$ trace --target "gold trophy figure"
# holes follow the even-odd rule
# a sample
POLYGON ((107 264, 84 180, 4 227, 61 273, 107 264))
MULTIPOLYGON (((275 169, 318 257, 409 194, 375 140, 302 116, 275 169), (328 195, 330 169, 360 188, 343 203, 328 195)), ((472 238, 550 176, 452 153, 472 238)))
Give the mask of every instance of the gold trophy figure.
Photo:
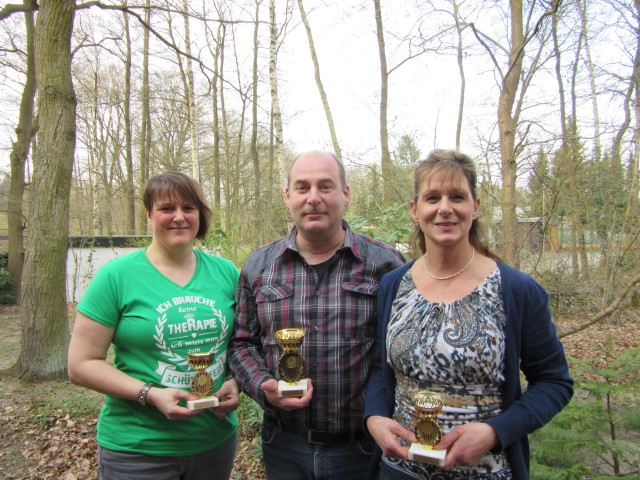
POLYGON ((420 443, 412 443, 408 455, 409 459, 435 465, 443 466, 447 450, 436 450, 432 448, 442 440, 442 430, 437 421, 437 414, 443 409, 443 401, 441 396, 435 393, 423 390, 418 390, 411 396, 418 416, 415 428, 415 435, 420 443))
POLYGON ((303 357, 296 351, 302 343, 305 333, 302 329, 294 328, 286 328, 280 330, 275 333, 275 337, 279 345, 284 351, 278 362, 278 374, 280 378, 278 386, 278 397, 301 397, 305 395, 307 391, 306 368, 303 357))
POLYGON ((191 410, 195 410, 218 406, 219 402, 218 398, 214 396, 209 396, 213 388, 213 377, 205 370, 213 363, 214 353, 210 352, 208 353, 200 353, 188 354, 187 357, 190 367, 198 371, 192 379, 191 388, 192 393, 199 397, 197 400, 191 400, 187 401, 187 408, 191 410))

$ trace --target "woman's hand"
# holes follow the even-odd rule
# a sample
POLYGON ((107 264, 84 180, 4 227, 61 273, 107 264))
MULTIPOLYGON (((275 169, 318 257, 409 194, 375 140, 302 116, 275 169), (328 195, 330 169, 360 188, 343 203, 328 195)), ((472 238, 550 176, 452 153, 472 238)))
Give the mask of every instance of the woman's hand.
POLYGON ((462 465, 474 465, 493 448, 500 442, 493 427, 486 423, 470 423, 463 425, 457 426, 447 434, 435 448, 448 450, 445 460, 444 469, 448 470, 452 468, 457 464, 462 465))
POLYGON ((213 394, 219 399, 219 405, 213 409, 217 418, 222 419, 237 409, 240 404, 239 389, 235 379, 229 379, 223 383, 220 389, 213 394))
POLYGON ((151 387, 147 393, 146 400, 148 405, 153 406, 165 415, 168 420, 188 419, 199 414, 202 410, 192 410, 180 405, 181 401, 193 400, 198 397, 184 390, 173 388, 151 387))
POLYGON ((382 416, 370 416, 366 422, 369 432, 383 452, 383 454, 408 460, 408 455, 409 447, 401 444, 397 437, 402 438, 410 443, 418 442, 413 432, 404 427, 397 422, 389 418, 382 416))

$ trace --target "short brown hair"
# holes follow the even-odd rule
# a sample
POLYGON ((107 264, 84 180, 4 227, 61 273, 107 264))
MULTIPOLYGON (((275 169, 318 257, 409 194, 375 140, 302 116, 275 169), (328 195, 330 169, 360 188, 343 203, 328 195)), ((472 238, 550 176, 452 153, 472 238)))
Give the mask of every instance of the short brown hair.
POLYGON ((303 152, 296 156, 294 160, 290 164, 287 170, 287 177, 286 179, 287 183, 286 187, 290 187, 291 177, 291 172, 293 167, 297 160, 303 156, 310 154, 322 155, 326 155, 334 159, 338 167, 339 172, 339 176, 341 187, 343 191, 347 188, 346 177, 346 173, 345 168, 343 164, 335 154, 327 151, 317 150, 313 150, 311 151, 303 152))
POLYGON ((201 239, 205 238, 209 228, 212 212, 205 199, 200 185, 194 179, 183 173, 175 171, 171 171, 160 174, 154 176, 149 179, 143 191, 143 203, 147 212, 151 212, 156 199, 164 197, 170 198, 173 201, 180 199, 184 201, 192 202, 197 208, 199 213, 199 228, 195 238, 201 239))

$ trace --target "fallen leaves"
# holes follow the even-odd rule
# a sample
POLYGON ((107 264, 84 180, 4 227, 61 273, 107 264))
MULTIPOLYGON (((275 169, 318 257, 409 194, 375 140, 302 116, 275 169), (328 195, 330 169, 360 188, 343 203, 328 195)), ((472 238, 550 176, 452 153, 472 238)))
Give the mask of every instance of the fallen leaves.
MULTIPOLYGON (((96 413, 82 413, 54 408, 34 402, 24 389, 18 388, 16 380, 0 380, 0 480, 94 480, 96 476, 96 413)), ((616 319, 599 323, 562 339, 568 355, 583 359, 596 358, 617 353, 631 347, 640 345, 640 331, 638 318, 632 317, 624 320, 616 319)), ((233 475, 234 480, 248 479, 255 480, 265 480, 263 464, 260 459, 256 439, 240 437, 233 475)), ((46 395, 70 395, 68 391, 62 390, 55 385, 31 385, 26 389, 46 389, 46 395)), ((557 322, 560 330, 569 323, 580 319, 560 318, 557 322)))
MULTIPOLYGON (((97 420, 95 415, 84 415, 74 416, 72 412, 56 409, 42 413, 42 407, 26 406, 18 395, 7 398, 0 398, 0 479, 7 480, 95 480, 97 459, 95 438, 97 420)), ((233 475, 233 479, 245 479, 260 480, 265 478, 262 462, 257 458, 252 438, 239 438, 238 452, 233 475)))
POLYGON ((70 412, 55 410, 38 413, 36 408, 19 403, 21 398, 13 398, 14 404, 3 400, 0 410, 0 422, 2 429, 0 436, 0 472, 6 480, 17 479, 40 479, 44 480, 55 479, 72 480, 95 479, 95 457, 96 453, 95 438, 96 419, 92 417, 72 418, 70 412))

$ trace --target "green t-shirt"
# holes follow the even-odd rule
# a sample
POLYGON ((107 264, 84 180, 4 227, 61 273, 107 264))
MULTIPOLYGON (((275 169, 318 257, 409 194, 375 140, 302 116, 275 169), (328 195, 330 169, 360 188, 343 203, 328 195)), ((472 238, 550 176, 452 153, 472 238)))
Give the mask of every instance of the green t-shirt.
MULTIPOLYGON (((83 314, 100 323, 115 329, 113 340, 116 368, 135 378, 164 387, 179 388, 190 391, 192 378, 197 372, 188 365, 187 354, 213 352, 215 356, 212 364, 207 370, 214 379, 213 393, 219 389, 227 373, 226 350, 232 332, 235 302, 235 290, 239 276, 238 269, 228 260, 196 250, 197 266, 195 273, 187 285, 179 286, 160 273, 149 261, 143 249, 105 264, 91 282, 77 308, 83 314)), ((170 421, 158 410, 151 406, 142 407, 135 401, 107 396, 97 426, 97 442, 105 448, 118 451, 161 456, 183 456, 199 454, 225 443, 237 430, 237 417, 234 413, 219 421, 209 408, 191 419, 170 421)))

